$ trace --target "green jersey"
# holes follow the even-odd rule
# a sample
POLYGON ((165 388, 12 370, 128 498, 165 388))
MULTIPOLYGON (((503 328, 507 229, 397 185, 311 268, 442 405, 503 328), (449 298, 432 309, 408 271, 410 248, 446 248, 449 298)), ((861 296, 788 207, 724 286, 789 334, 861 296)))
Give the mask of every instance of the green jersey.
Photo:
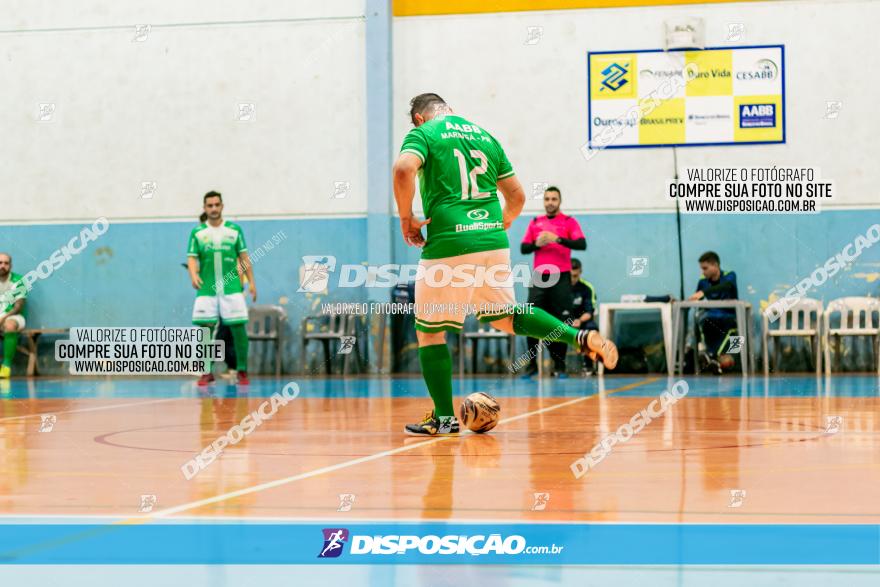
POLYGON ((216 227, 203 223, 193 229, 189 238, 188 256, 197 258, 199 263, 199 276, 203 280, 197 296, 234 294, 243 292, 237 265, 239 255, 247 250, 242 230, 238 225, 227 221, 216 227))
MULTIPOLYGON (((27 290, 23 280, 22 276, 16 273, 10 272, 6 281, 0 281, 0 315, 9 313, 13 308, 15 301, 26 298, 27 290)), ((25 315, 24 307, 20 315, 25 315)))
POLYGON ((502 211, 496 188, 498 180, 515 174, 499 142, 484 129, 456 115, 435 118, 410 131, 405 138, 400 153, 413 153, 421 159, 420 178, 420 190, 425 217, 432 220, 427 226, 426 243, 421 255, 422 259, 435 259, 491 250, 509 248, 509 242, 503 226, 502 211))

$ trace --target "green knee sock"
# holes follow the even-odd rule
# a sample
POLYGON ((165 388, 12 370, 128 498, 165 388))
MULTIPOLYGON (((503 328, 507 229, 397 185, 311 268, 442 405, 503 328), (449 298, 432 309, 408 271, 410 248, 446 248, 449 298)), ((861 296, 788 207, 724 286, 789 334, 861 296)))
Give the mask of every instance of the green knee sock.
POLYGON ((523 308, 514 313, 513 320, 513 327, 516 334, 544 340, 564 342, 571 346, 578 347, 577 336, 579 331, 559 320, 540 308, 532 307, 528 309, 523 308))
POLYGON ((16 350, 19 336, 18 331, 12 332, 8 331, 4 333, 3 341, 3 366, 11 367, 16 350))
POLYGON ((422 373, 435 407, 434 411, 436 416, 454 416, 455 412, 452 401, 452 358, 446 343, 441 344, 419 347, 418 352, 422 373))
POLYGON ((230 325, 236 357, 236 367, 238 371, 243 371, 247 372, 248 368, 248 351, 249 341, 245 324, 230 325))
MULTIPOLYGON (((216 342, 216 335, 218 328, 218 323, 213 324, 200 324, 199 327, 208 328, 208 334, 207 338, 203 343, 203 350, 207 351, 209 345, 216 342)), ((210 354, 205 353, 205 374, 212 374, 213 361, 209 358, 210 354)))

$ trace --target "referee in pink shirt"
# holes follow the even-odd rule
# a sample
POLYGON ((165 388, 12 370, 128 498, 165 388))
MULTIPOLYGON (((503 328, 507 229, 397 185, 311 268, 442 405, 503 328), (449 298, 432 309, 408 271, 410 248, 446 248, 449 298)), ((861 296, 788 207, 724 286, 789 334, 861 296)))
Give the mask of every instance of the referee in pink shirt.
MULTIPOLYGON (((571 275, 571 250, 586 250, 586 239, 577 220, 560 212, 561 192, 557 187, 551 186, 545 190, 543 199, 546 215, 534 218, 529 225, 521 245, 522 254, 535 253, 533 283, 529 290, 529 302, 563 321, 568 319, 572 305, 571 275)), ((553 377, 567 378, 565 366, 566 343, 552 341, 548 346, 554 365, 553 377)), ((537 339, 528 337, 527 342, 533 358, 525 376, 529 377, 537 373, 537 339)))

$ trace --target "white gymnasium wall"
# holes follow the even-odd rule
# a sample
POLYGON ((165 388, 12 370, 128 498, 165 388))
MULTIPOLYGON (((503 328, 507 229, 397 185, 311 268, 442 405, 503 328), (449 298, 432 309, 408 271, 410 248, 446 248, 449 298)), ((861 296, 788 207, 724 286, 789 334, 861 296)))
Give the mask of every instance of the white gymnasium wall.
MULTIPOLYGON (((679 167, 721 165, 754 166, 812 166, 821 168, 823 176, 835 180, 838 195, 824 208, 879 205, 880 166, 876 165, 880 119, 872 109, 880 86, 875 72, 880 71, 876 27, 867 24, 880 22, 880 1, 828 0, 631 8, 397 18, 394 23, 395 113, 394 141, 397 147, 409 128, 405 114, 410 96, 427 91, 438 92, 460 113, 485 126, 500 139, 529 193, 532 182, 550 182, 562 187, 567 212, 630 212, 674 210, 674 205, 663 197, 664 185, 673 173, 672 149, 634 149, 602 152, 588 163, 579 150, 587 139, 586 51, 650 49, 663 47, 663 20, 694 15, 705 19, 707 46, 762 44, 785 44, 786 61, 787 145, 678 148, 679 167), (728 23, 744 23, 746 36, 736 43, 727 43, 728 23), (844 102, 838 119, 824 119, 827 99, 844 102), (543 36, 538 44, 525 44, 528 27, 543 27, 543 36)), ((541 210, 540 201, 529 201, 525 211, 541 210)))
POLYGON ((225 193, 228 214, 237 218, 366 213, 364 55, 364 0, 327 3, 219 0, 127 2, 38 3, 19 0, 5 3, 0 19, 0 131, 5 149, 0 161, 1 222, 8 223, 80 220, 104 216, 114 219, 191 219, 201 208, 201 195, 212 188, 225 193), (56 104, 52 122, 36 122, 39 102, 56 104), (238 103, 255 103, 255 121, 238 122, 238 103), (158 189, 152 199, 140 199, 141 182, 155 180, 158 189), (336 181, 350 182, 351 189, 346 198, 331 199, 336 181), (133 42, 136 24, 152 25, 145 42, 133 42))

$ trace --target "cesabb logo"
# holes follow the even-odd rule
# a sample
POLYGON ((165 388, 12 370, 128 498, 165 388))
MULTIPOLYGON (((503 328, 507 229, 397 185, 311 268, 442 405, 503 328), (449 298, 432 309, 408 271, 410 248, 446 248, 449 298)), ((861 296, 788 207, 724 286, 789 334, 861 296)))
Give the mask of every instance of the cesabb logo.
POLYGON ((758 80, 772 80, 776 79, 779 73, 779 69, 776 63, 769 59, 761 59, 756 61, 752 70, 741 71, 736 73, 736 78, 743 81, 758 80))
POLYGON ((484 220, 489 217, 489 211, 486 209, 475 209, 468 212, 467 215, 468 218, 475 221, 484 220))

